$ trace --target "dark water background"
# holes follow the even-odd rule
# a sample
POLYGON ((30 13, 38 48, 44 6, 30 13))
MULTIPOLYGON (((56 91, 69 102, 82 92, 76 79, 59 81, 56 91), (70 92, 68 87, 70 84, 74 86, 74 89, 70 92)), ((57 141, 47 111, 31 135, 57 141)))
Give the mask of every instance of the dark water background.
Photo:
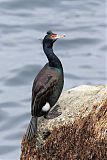
POLYGON ((30 103, 32 83, 34 78, 37 73, 43 66, 47 60, 43 52, 41 43, 38 39, 43 37, 48 29, 58 33, 66 34, 66 38, 62 40, 57 41, 54 48, 55 52, 60 58, 62 62, 64 67, 65 77, 65 83, 64 90, 81 84, 106 84, 106 56, 105 54, 107 49, 106 42, 105 28, 106 26, 105 17, 106 1, 104 0, 45 0, 0 0, 0 160, 18 160, 20 155, 20 145, 22 136, 24 133, 30 119, 30 103))

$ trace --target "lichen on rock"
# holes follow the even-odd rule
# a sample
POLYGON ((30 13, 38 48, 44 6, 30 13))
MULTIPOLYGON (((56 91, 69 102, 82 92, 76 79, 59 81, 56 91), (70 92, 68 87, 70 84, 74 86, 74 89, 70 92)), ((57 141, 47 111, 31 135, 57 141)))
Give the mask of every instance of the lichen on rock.
POLYGON ((64 92, 60 98, 58 103, 61 108, 62 114, 58 117, 54 119, 48 120, 41 118, 38 123, 38 135, 29 142, 25 139, 22 140, 21 151, 21 160, 60 160, 58 159, 65 160, 106 160, 107 158, 107 86, 80 86, 64 92), (45 139, 44 137, 45 134, 45 139))

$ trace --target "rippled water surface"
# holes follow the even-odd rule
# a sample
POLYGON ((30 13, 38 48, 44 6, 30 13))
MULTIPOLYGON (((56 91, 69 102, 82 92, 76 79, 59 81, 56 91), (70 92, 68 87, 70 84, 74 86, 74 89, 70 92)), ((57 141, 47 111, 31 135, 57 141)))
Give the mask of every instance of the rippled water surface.
POLYGON ((86 0, 88 1, 80 0, 45 0, 0 0, 0 160, 18 160, 20 155, 20 145, 22 136, 24 133, 30 119, 30 103, 32 83, 35 76, 38 72, 43 66, 47 60, 42 50, 42 45, 39 39, 41 39, 45 34, 47 30, 53 30, 54 32, 66 34, 66 38, 62 40, 58 40, 55 45, 54 48, 55 53, 59 56, 63 64, 65 75, 65 81, 64 90, 81 84, 102 84, 106 83, 106 55, 105 55, 107 48, 106 44, 105 29, 106 26, 105 21, 105 14, 106 4, 105 0, 86 0))

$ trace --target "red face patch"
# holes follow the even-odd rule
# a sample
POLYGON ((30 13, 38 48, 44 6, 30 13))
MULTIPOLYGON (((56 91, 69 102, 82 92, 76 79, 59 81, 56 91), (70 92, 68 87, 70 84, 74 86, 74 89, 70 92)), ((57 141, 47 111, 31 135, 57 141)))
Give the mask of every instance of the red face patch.
POLYGON ((58 34, 52 34, 51 37, 53 39, 55 39, 57 35, 58 34))

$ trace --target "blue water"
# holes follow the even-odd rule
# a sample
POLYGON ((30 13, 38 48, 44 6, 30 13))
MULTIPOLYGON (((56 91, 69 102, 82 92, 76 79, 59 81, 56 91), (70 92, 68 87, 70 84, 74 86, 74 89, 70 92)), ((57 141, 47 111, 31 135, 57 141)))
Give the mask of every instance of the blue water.
POLYGON ((54 51, 61 60, 63 64, 65 75, 65 81, 64 90, 82 84, 106 84, 106 62, 107 58, 105 54, 107 49, 106 40, 106 24, 105 20, 106 0, 89 0, 85 1, 81 0, 45 0, 0 0, 0 160, 18 160, 20 155, 20 147, 21 139, 23 135, 26 130, 30 117, 31 90, 34 77, 39 71, 47 61, 47 60, 42 50, 42 45, 40 39, 42 39, 46 32, 51 29, 53 31, 60 34, 66 34, 66 38, 62 40, 57 41, 54 47, 54 51))

